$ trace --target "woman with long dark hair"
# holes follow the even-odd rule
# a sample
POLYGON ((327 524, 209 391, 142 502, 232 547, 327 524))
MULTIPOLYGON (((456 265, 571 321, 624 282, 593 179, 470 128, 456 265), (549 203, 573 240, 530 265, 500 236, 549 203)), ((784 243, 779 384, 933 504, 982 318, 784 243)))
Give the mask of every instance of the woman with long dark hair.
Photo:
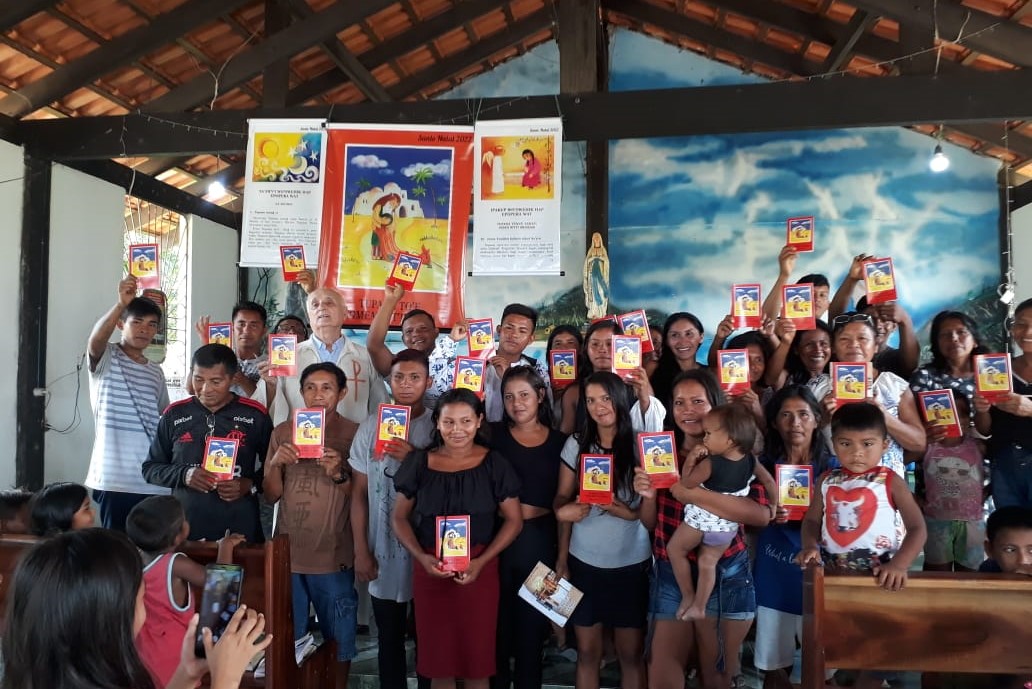
POLYGON ((545 382, 533 368, 521 366, 507 369, 501 384, 504 406, 503 421, 491 424, 490 446, 508 459, 521 481, 519 497, 524 527, 516 539, 499 557, 500 583, 496 674, 492 682, 493 689, 508 688, 511 682, 517 689, 531 689, 542 684, 542 648, 549 631, 547 620, 534 609, 519 600, 518 591, 538 561, 554 568, 557 554, 557 525, 553 508, 565 435, 551 428, 551 417, 545 382), (514 669, 510 670, 510 659, 514 660, 514 669))
POLYGON ((640 499, 633 489, 634 470, 637 463, 636 432, 661 430, 666 411, 653 395, 644 369, 638 369, 630 376, 630 388, 619 376, 607 371, 594 372, 584 382, 586 420, 578 433, 567 440, 562 452, 563 465, 559 471, 559 486, 555 501, 557 519, 571 528, 561 530, 557 571, 585 594, 572 616, 578 643, 576 683, 577 689, 598 689, 605 626, 612 629, 624 688, 637 689, 645 686, 645 673, 642 659, 651 555, 647 531, 639 520, 640 499), (613 456, 613 502, 609 505, 590 505, 577 502, 580 473, 580 456, 584 454, 604 454, 613 456))
POLYGON ((776 389, 789 385, 805 385, 811 380, 826 372, 831 359, 832 328, 824 321, 819 319, 815 321, 816 327, 811 330, 797 331, 794 322, 788 319, 779 319, 775 326, 775 334, 779 339, 779 343, 770 356, 765 374, 767 384, 776 389))
POLYGON ((585 420, 584 395, 584 383, 594 372, 611 371, 612 365, 612 341, 614 336, 623 334, 622 328, 615 320, 603 319, 591 324, 585 333, 581 355, 578 361, 578 381, 567 389, 563 396, 559 427, 562 432, 569 435, 582 426, 585 420))
MULTIPOLYGON (((155 689, 156 685, 136 650, 134 639, 146 620, 140 553, 122 533, 95 528, 57 534, 36 544, 21 560, 11 583, 2 646, 5 666, 2 689, 155 689)), ((198 624, 195 614, 183 640, 180 665, 166 689, 193 689, 205 673, 211 672, 211 689, 236 689, 248 661, 272 642, 271 634, 258 641, 265 628, 264 617, 241 605, 217 644, 213 645, 210 630, 204 630, 207 661, 194 658, 194 641, 198 624)))
MULTIPOLYGON (((802 571, 792 560, 801 548, 801 520, 788 521, 788 514, 784 506, 779 506, 774 523, 760 532, 755 550, 756 558, 754 566, 757 594, 757 629, 754 661, 758 669, 765 672, 764 687, 771 689, 791 689, 790 678, 797 642, 801 642, 802 614, 802 571)), ((808 490, 812 491, 817 479, 829 466, 831 453, 821 429, 824 412, 819 402, 805 386, 794 385, 783 388, 773 396, 766 408, 766 450, 761 462, 774 475, 776 465, 811 466, 812 478, 808 490)))
MULTIPOLYGON (((641 497, 640 520, 652 536, 653 574, 649 602, 650 645, 647 651, 649 685, 651 689, 684 689, 685 674, 693 657, 698 658, 702 688, 725 689, 729 686, 744 686, 738 663, 739 650, 755 615, 755 594, 742 527, 717 564, 717 585, 706 606, 706 618, 692 622, 676 619, 682 597, 667 552, 667 544, 682 521, 686 504, 694 504, 718 516, 746 526, 763 527, 773 518, 762 485, 754 481, 749 496, 735 496, 707 490, 703 487, 688 488, 679 483, 668 489, 656 489, 644 468, 636 467, 634 488, 641 497)), ((673 382, 671 414, 682 474, 690 470, 689 458, 697 457, 704 437, 703 420, 713 408, 725 403, 725 396, 711 373, 704 368, 678 373, 673 382)))
POLYGON ((698 350, 703 341, 704 329, 700 320, 693 314, 686 312, 677 312, 667 318, 663 327, 663 348, 658 362, 646 364, 646 367, 654 393, 664 406, 669 407, 674 379, 680 372, 706 367, 697 361, 698 350))
POLYGON ((977 325, 971 317, 959 311, 942 311, 934 317, 930 327, 931 361, 917 370, 910 379, 910 387, 913 392, 948 389, 967 398, 971 409, 975 389, 973 360, 975 355, 986 353, 987 349, 983 346, 977 325))
MULTIPOLYGON (((554 327, 548 336, 545 353, 546 363, 551 364, 550 355, 553 350, 576 350, 577 371, 580 372, 584 365, 584 359, 583 350, 584 338, 579 329, 571 325, 562 324, 554 327)), ((552 380, 552 424, 556 429, 560 427, 563 415, 565 394, 572 391, 571 395, 575 402, 579 389, 575 383, 558 388, 552 380)))
POLYGON ((430 678, 434 689, 452 688, 459 677, 469 689, 486 689, 496 669, 496 641, 499 588, 498 557, 522 531, 522 517, 519 500, 520 482, 507 459, 489 447, 481 431, 484 421, 484 403, 470 390, 453 389, 440 396, 432 417, 436 428, 429 450, 411 452, 394 476, 397 497, 391 523, 399 541, 413 557, 413 593, 415 602, 417 637, 421 643, 416 665, 418 674, 430 678), (441 553, 437 551, 437 517, 469 516, 469 529, 466 540, 471 558, 466 571, 455 573, 441 568, 441 553))

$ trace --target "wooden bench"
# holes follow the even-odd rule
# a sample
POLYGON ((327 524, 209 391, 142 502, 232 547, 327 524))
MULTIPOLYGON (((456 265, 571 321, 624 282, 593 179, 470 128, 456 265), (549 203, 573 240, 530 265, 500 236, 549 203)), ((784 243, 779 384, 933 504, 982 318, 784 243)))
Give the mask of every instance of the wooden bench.
POLYGON ((949 673, 987 673, 1032 678, 1032 578, 1018 575, 912 572, 903 591, 891 592, 878 588, 871 576, 828 575, 820 567, 809 567, 804 575, 803 666, 803 689, 819 689, 824 686, 825 666, 838 669, 865 669, 949 673))
MULTIPOLYGON (((274 640, 265 653, 265 678, 256 679, 251 672, 245 675, 241 686, 274 689, 320 688, 333 685, 336 669, 336 650, 334 642, 326 642, 299 667, 295 661, 293 612, 291 594, 291 567, 289 541, 284 534, 262 545, 239 546, 234 550, 233 562, 244 567, 243 588, 241 594, 242 603, 266 616, 266 632, 274 634, 274 640)), ((217 556, 217 544, 204 542, 187 542, 180 549, 191 558, 202 565, 214 563, 217 556)), ((193 593, 195 605, 200 606, 202 589, 195 587, 193 593)))

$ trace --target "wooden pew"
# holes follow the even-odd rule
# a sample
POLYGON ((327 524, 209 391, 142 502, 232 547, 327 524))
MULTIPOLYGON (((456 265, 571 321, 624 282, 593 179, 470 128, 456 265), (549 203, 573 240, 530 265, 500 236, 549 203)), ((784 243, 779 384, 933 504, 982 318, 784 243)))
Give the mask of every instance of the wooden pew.
POLYGON ((988 673, 1032 678, 1032 577, 1016 575, 923 572, 910 574, 905 589, 892 593, 876 586, 873 577, 827 574, 820 567, 809 567, 804 575, 803 666, 803 689, 819 689, 824 686, 825 666, 838 669, 866 669, 952 673, 988 673))
POLYGON ((23 554, 37 542, 37 538, 29 535, 9 534, 1 534, 0 539, 0 620, 6 619, 7 596, 13 581, 14 572, 23 554))
MULTIPOLYGON (((295 662, 291 589, 291 567, 289 542, 284 534, 262 545, 244 545, 234 549, 233 562, 244 567, 242 603, 255 610, 264 613, 266 621, 266 632, 274 634, 274 640, 265 653, 265 678, 255 679, 251 673, 246 673, 241 686, 274 689, 320 688, 333 685, 336 668, 336 650, 334 642, 326 642, 299 667, 295 662)), ((217 544, 204 542, 186 542, 181 548, 182 552, 203 565, 214 563, 217 556, 217 544)), ((200 605, 203 590, 195 587, 193 593, 196 606, 200 605)))

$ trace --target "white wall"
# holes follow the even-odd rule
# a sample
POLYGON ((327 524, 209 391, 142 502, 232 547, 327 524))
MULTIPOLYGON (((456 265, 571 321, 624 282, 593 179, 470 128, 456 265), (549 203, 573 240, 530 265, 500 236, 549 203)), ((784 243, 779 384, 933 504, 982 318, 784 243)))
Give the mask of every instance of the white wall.
POLYGON ((1016 296, 1014 304, 1032 297, 1032 205, 1028 205, 1011 214, 1013 262, 1016 286, 1016 296))
MULTIPOLYGON (((46 419, 53 429, 46 433, 45 481, 84 481, 88 467, 94 428, 90 402, 87 371, 84 360, 87 339, 94 323, 117 300, 117 287, 123 272, 124 189, 63 166, 54 165, 52 177, 47 356, 47 385, 50 395, 46 419), (65 433, 58 432, 73 423, 77 413, 79 422, 65 433)), ((117 329, 113 341, 119 337, 117 329)))
POLYGON ((191 346, 188 356, 200 345, 200 340, 192 326, 201 316, 208 315, 215 321, 229 321, 233 307, 237 301, 238 233, 232 229, 197 216, 189 216, 189 283, 187 295, 188 321, 191 325, 191 346))
MULTIPOLYGON (((0 321, 12 328, 11 337, 18 321, 20 293, 20 256, 24 162, 22 148, 0 141, 0 208, 3 212, 3 220, 0 224, 0 245, 6 247, 6 251, 0 251, 0 321)), ((15 480, 16 413, 16 391, 17 369, 14 360, 9 360, 7 365, 0 368, 0 447, 5 448, 0 454, 0 488, 13 487, 15 480)))

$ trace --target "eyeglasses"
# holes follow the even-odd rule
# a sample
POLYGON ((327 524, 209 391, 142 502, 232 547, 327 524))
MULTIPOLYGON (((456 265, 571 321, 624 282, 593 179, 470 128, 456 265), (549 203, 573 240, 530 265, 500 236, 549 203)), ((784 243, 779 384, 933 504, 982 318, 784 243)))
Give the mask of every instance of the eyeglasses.
POLYGON ((832 321, 832 327, 837 330, 852 322, 865 322, 874 329, 874 320, 869 314, 856 312, 848 312, 835 317, 832 321))

